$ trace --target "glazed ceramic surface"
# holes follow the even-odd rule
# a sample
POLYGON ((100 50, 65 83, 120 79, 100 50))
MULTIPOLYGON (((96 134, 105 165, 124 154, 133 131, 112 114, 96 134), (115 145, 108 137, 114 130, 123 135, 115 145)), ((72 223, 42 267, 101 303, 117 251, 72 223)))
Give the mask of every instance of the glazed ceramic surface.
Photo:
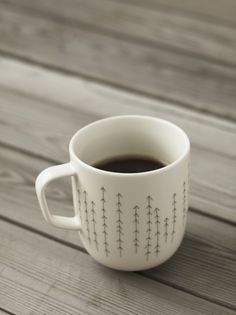
POLYGON ((57 227, 78 230, 80 238, 89 254, 99 262, 111 268, 130 271, 146 269, 159 265, 173 255, 178 248, 183 238, 186 224, 188 207, 189 173, 190 146, 188 138, 180 128, 169 122, 160 119, 144 116, 118 116, 97 121, 79 130, 73 137, 69 145, 70 157, 69 163, 51 167, 43 171, 36 180, 36 189, 41 209, 46 221, 57 227), (66 176, 72 176, 72 184, 75 216, 71 218, 58 216, 51 214, 48 208, 45 196, 45 188, 52 180, 66 176), (115 173, 96 169, 92 165, 105 159, 126 155, 140 155, 155 158, 165 163, 165 167, 157 170, 140 173, 115 173))

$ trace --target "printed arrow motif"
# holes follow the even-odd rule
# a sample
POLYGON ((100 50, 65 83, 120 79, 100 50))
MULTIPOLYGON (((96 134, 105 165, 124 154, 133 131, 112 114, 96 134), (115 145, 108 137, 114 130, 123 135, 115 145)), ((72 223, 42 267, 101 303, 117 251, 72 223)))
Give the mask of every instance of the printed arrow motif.
POLYGON ((139 229, 138 231, 139 219, 138 221, 139 216, 138 212, 139 210, 139 206, 137 205, 135 205, 133 209, 134 209, 134 236, 135 236, 133 241, 134 243, 135 252, 137 255, 139 244, 139 238, 138 240, 139 229))
POLYGON ((86 228, 88 241, 91 242, 90 231, 89 220, 88 207, 87 198, 88 194, 86 190, 83 191, 84 196, 84 200, 85 216, 86 228))
POLYGON ((102 214, 102 223, 103 229, 102 233, 104 236, 104 243, 103 241, 104 246, 104 250, 106 254, 106 256, 108 256, 110 252, 109 249, 109 245, 107 240, 108 234, 107 230, 108 226, 106 222, 107 222, 107 219, 105 205, 106 201, 105 196, 106 189, 103 187, 101 187, 101 191, 102 195, 101 198, 102 208, 101 206, 102 214))
POLYGON ((176 223, 176 217, 177 219, 176 213, 177 209, 176 206, 177 202, 176 199, 177 195, 175 192, 173 195, 173 204, 172 202, 173 206, 172 212, 173 214, 172 221, 172 225, 171 240, 173 243, 175 233, 176 233, 175 227, 176 223))
POLYGON ((147 249, 145 253, 146 257, 146 260, 148 260, 151 253, 150 249, 151 247, 151 228, 152 222, 151 217, 152 213, 151 209, 152 210, 151 202, 153 199, 149 194, 146 198, 147 200, 147 204, 146 209, 148 210, 147 213, 147 223, 146 221, 147 227, 146 231, 147 235, 146 239, 147 241, 147 245, 144 247, 147 249))
POLYGON ((121 211, 122 204, 121 200, 122 196, 122 194, 118 192, 116 196, 117 196, 117 204, 116 202, 117 207, 118 219, 116 221, 117 224, 116 228, 116 232, 118 233, 118 240, 117 238, 118 245, 117 249, 118 249, 120 257, 122 257, 123 248, 122 245, 123 240, 122 239, 123 234, 124 236, 123 229, 123 224, 124 224, 122 220, 122 209, 121 211))

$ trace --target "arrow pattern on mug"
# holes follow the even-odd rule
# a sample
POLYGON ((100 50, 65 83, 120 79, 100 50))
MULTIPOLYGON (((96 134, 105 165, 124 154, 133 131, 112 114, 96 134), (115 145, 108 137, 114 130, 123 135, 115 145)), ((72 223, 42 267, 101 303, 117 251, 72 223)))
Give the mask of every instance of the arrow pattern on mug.
POLYGON ((123 232, 123 224, 124 224, 122 220, 121 219, 122 213, 123 213, 121 209, 122 203, 121 205, 121 200, 122 196, 119 192, 117 195, 117 204, 118 220, 116 221, 117 225, 116 227, 116 231, 118 234, 118 240, 117 238, 118 245, 117 250, 118 248, 120 257, 122 257, 122 253, 123 249, 122 244, 123 242, 122 237, 124 233, 123 232))
POLYGON ((176 217, 176 205, 177 201, 176 200, 176 196, 177 196, 175 192, 173 195, 173 204, 172 202, 173 207, 172 211, 173 215, 172 222, 173 226, 172 224, 171 240, 173 243, 175 232, 176 234, 175 228, 177 215, 176 217))
MULTIPOLYGON (((133 246, 135 253, 140 255, 142 253, 141 246, 141 242, 143 247, 143 254, 148 261, 153 253, 158 256, 161 250, 160 249, 163 243, 173 242, 176 234, 177 210, 177 193, 175 192, 172 196, 172 216, 161 219, 161 210, 157 207, 154 208, 153 204, 154 204, 153 198, 149 193, 145 199, 146 208, 143 214, 140 208, 137 204, 133 207, 133 237, 133 246), (146 223, 146 230, 140 232, 140 221, 145 219, 146 223), (146 237, 143 239, 145 243, 142 243, 142 239, 140 237, 140 233, 144 233, 146 237)), ((94 201, 90 199, 86 190, 83 191, 84 198, 83 207, 82 204, 81 197, 82 195, 80 189, 77 189, 78 195, 79 214, 85 225, 87 239, 91 244, 91 234, 94 246, 98 252, 99 248, 99 240, 103 237, 103 248, 106 255, 108 257, 112 248, 111 240, 108 235, 108 214, 106 208, 106 189, 101 186, 101 207, 100 209, 102 213, 101 221, 97 219, 98 214, 97 211, 99 210, 94 201), (87 206, 89 198, 91 202, 91 208, 87 206), (101 229, 99 229, 99 224, 101 224, 101 229)), ((118 250, 119 256, 121 259, 125 250, 124 244, 125 232, 123 217, 123 195, 119 192, 115 195, 116 205, 116 219, 114 223, 115 225, 117 235, 116 244, 117 242, 116 250, 118 250)), ((187 214, 186 195, 186 182, 184 181, 182 185, 182 207, 182 219, 184 225, 185 223, 187 214)))
POLYGON ((93 224, 93 231, 94 239, 93 239, 96 246, 97 251, 98 249, 97 233, 96 230, 96 223, 97 223, 95 219, 95 205, 94 201, 91 201, 91 206, 92 220, 91 220, 93 224))
POLYGON ((159 227, 160 223, 159 214, 160 209, 159 208, 155 208, 154 211, 155 215, 154 219, 155 217, 156 231, 155 235, 156 237, 156 245, 155 248, 154 246, 156 255, 157 257, 160 251, 159 239, 160 235, 159 227))
POLYGON ((105 199, 105 195, 106 189, 103 187, 101 187, 102 197, 101 199, 102 203, 102 222, 103 230, 102 232, 104 236, 104 250, 106 254, 106 256, 108 256, 110 252, 109 250, 109 246, 107 238, 108 234, 107 229, 107 219, 105 205, 106 200, 105 199))
POLYGON ((135 236, 133 241, 134 241, 135 252, 137 255, 139 245, 139 241, 138 236, 139 232, 138 227, 139 221, 138 217, 139 219, 138 209, 139 211, 139 206, 137 205, 135 205, 133 209, 134 209, 134 227, 135 225, 134 234, 135 236))
POLYGON ((146 206, 147 212, 147 228, 146 233, 147 231, 147 238, 146 236, 147 243, 145 247, 146 249, 145 256, 146 254, 146 259, 148 260, 151 253, 151 227, 152 223, 151 218, 152 213, 151 210, 152 209, 151 202, 152 198, 149 194, 147 197, 147 208, 146 206))
POLYGON ((81 223, 82 226, 82 214, 81 199, 81 193, 79 188, 77 189, 78 195, 78 204, 79 212, 79 216, 81 223))
POLYGON ((90 233, 89 222, 88 206, 87 200, 87 196, 88 194, 86 190, 84 190, 84 200, 85 210, 86 220, 85 218, 86 224, 87 237, 89 241, 90 243, 91 241, 90 233))

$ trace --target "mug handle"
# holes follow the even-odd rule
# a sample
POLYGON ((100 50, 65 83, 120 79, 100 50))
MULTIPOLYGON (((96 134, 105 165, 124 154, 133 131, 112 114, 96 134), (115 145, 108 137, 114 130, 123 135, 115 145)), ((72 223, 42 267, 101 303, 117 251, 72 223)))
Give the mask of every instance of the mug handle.
POLYGON ((42 171, 38 176, 35 184, 36 192, 40 206, 41 210, 46 221, 51 224, 57 227, 61 228, 77 230, 81 229, 81 222, 78 214, 73 217, 67 217, 55 215, 50 213, 46 199, 45 192, 47 185, 52 181, 59 178, 67 176, 74 176, 77 174, 70 163, 66 163, 59 165, 50 167, 42 171))

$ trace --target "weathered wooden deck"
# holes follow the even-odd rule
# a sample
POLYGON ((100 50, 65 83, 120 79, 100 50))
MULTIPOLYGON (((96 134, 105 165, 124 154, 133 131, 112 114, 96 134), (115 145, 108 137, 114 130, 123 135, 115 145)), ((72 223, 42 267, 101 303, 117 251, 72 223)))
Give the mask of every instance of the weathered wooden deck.
MULTIPOLYGON (((23 0, 0 0, 0 314, 139 314, 149 315, 162 314, 236 314, 236 92, 236 2, 232 0, 109 0, 43 0, 39 1, 23 0), (99 118, 118 114, 144 114, 167 119, 181 126, 189 135, 192 145, 191 200, 186 235, 181 247, 174 257, 162 266, 144 272, 126 273, 113 271, 98 264, 86 253, 76 233, 50 227, 43 219, 35 196, 34 181, 40 171, 50 165, 68 161, 68 142, 73 133, 81 127, 99 118)), ((68 180, 52 185, 48 192, 51 206, 62 214, 72 212, 71 188, 68 180)))

